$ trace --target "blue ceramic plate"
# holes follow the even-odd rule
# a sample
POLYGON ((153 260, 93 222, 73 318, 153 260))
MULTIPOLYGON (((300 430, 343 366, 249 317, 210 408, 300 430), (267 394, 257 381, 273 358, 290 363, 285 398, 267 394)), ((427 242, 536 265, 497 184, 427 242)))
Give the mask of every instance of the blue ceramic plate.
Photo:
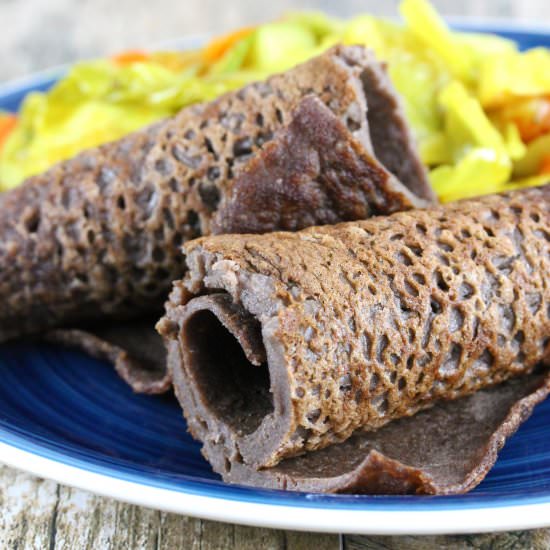
MULTIPOLYGON (((38 475, 133 503, 223 521, 293 529, 381 534, 421 534, 451 532, 476 532, 550 526, 550 440, 547 429, 550 419, 550 402, 543 403, 504 448, 495 466, 482 484, 468 495, 453 497, 404 497, 330 496, 260 490, 224 484, 200 455, 199 446, 187 433, 180 409, 174 398, 134 395, 108 364, 90 358, 83 354, 54 347, 16 343, 0 347, 0 461, 38 475)), ((0 87, 0 109, 15 110, 28 91, 47 89, 60 74, 59 70, 0 87)), ((550 46, 550 32, 475 24, 475 30, 491 31, 516 40, 523 47, 550 46)))

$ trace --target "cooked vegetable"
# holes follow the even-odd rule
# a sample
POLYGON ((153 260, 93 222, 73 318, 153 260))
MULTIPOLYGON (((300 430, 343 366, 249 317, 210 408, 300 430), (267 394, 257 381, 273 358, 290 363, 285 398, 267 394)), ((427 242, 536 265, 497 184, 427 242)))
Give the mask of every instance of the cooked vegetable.
POLYGON ((125 65, 137 62, 142 62, 150 60, 150 53, 140 50, 128 50, 112 57, 112 59, 116 64, 121 65, 125 65))
POLYGON ((233 46, 251 33, 253 29, 251 28, 242 28, 213 40, 207 44, 202 53, 206 63, 213 63, 220 60, 233 46))
POLYGON ((550 134, 546 134, 531 142, 527 147, 525 153, 514 165, 514 176, 521 178, 527 177, 534 174, 540 174, 543 169, 543 164, 550 154, 550 134))
POLYGON ((542 135, 547 134, 550 130, 550 99, 544 96, 525 99, 514 100, 491 112, 492 119, 497 123, 507 123, 511 122, 516 125, 522 140, 527 143, 542 135))
POLYGON ((256 30, 249 58, 250 65, 258 69, 273 72, 283 71, 310 57, 317 44, 314 34, 306 27, 296 22, 286 22, 282 21, 263 25, 256 30))
POLYGON ((0 113, 0 149, 4 142, 15 128, 17 122, 17 118, 15 115, 7 113, 0 113))
POLYGON ((550 94, 550 51, 544 48, 535 48, 524 53, 510 52, 506 55, 492 56, 482 61, 478 85, 478 92, 480 100, 486 109, 504 105, 508 102, 517 98, 533 97, 550 94))
POLYGON ((444 126, 447 139, 447 149, 451 154, 451 163, 442 165, 432 171, 432 182, 443 201, 479 195, 485 189, 498 189, 498 186, 508 181, 512 170, 512 163, 502 136, 490 122, 477 99, 470 95, 463 85, 456 80, 443 89, 439 97, 439 103, 444 113, 444 126))
POLYGON ((401 13, 410 31, 427 49, 432 51, 439 56, 453 76, 466 81, 472 77, 472 59, 461 51, 457 46, 456 40, 451 32, 427 0, 404 0, 401 4, 401 13))
POLYGON ((278 21, 254 27, 242 28, 213 40, 200 50, 184 52, 161 52, 127 51, 108 60, 85 62, 76 66, 47 94, 30 94, 24 103, 17 124, 6 133, 0 120, 0 190, 16 185, 26 177, 76 153, 84 148, 117 138, 155 120, 172 115, 188 104, 211 99, 224 92, 290 67, 316 55, 338 42, 364 44, 374 49, 379 58, 387 61, 389 73, 402 98, 424 162, 430 169, 432 182, 441 199, 448 200, 512 188, 516 177, 522 186, 548 172, 550 153, 550 51, 542 47, 521 53, 512 41, 492 35, 451 31, 427 0, 402 0, 403 24, 366 15, 344 21, 318 13, 292 13, 278 21))

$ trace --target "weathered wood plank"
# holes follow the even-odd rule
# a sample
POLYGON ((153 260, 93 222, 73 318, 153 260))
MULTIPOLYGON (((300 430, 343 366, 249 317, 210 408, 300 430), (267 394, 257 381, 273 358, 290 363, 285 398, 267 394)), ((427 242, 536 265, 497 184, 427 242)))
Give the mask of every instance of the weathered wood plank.
MULTIPOLYGON (((0 465, 0 549, 25 549, 156 550, 214 550, 235 548, 241 550, 338 550, 340 546, 339 536, 333 535, 293 532, 232 525, 164 513, 107 499, 79 490, 61 486, 0 465)), ((344 549, 351 550, 429 550, 441 549, 460 550, 500 549, 507 550, 524 549, 541 550, 550 548, 550 529, 495 534, 425 537, 372 537, 351 535, 344 537, 344 549)))
POLYGON ((201 541, 200 537, 202 528, 201 520, 174 514, 162 513, 160 520, 160 528, 159 549, 176 549, 201 550, 201 541))
POLYGON ((229 549, 234 548, 240 550, 325 550, 339 550, 340 546, 339 537, 335 535, 293 532, 225 524, 209 521, 203 521, 200 539, 200 550, 208 550, 229 549))
POLYGON ((234 547, 243 550, 256 550, 261 548, 263 550, 285 550, 285 535, 284 531, 243 526, 236 525, 234 529, 234 547))
POLYGON ((115 501, 75 489, 61 486, 59 490, 59 496, 51 545, 51 549, 60 550, 70 548, 91 550, 102 549, 124 550, 128 549, 159 550, 160 545, 162 525, 160 512, 115 501))
POLYGON ((340 550, 340 537, 337 535, 333 535, 310 533, 286 531, 286 540, 287 542, 285 548, 288 550, 340 550))
POLYGON ((353 535, 345 537, 344 550, 434 550, 438 549, 453 550, 547 550, 550 546, 550 530, 540 530, 511 532, 507 533, 467 535, 441 536, 370 537, 353 535))
POLYGON ((105 550, 173 550, 181 548, 187 550, 212 550, 236 548, 240 550, 301 550, 311 548, 318 550, 339 550, 338 536, 290 532, 226 524, 165 513, 123 503, 64 486, 0 465, 0 549, 42 549, 63 550, 68 549, 105 550))
POLYGON ((234 525, 210 521, 201 521, 200 544, 200 550, 213 550, 234 548, 234 525))
POLYGON ((0 549, 49 548, 49 544, 58 497, 58 487, 56 483, 40 479, 4 466, 0 465, 0 549))

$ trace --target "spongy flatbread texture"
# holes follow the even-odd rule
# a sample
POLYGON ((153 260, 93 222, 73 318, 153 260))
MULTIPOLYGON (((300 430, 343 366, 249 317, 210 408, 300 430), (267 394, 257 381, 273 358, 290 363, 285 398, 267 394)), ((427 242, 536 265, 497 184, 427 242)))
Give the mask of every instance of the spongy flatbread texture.
POLYGON ((216 469, 224 473, 224 479, 228 482, 297 491, 366 494, 432 494, 445 495, 465 493, 477 486, 495 463, 499 452, 507 440, 531 414, 535 406, 548 397, 550 390, 550 375, 532 374, 477 392, 473 395, 450 401, 444 401, 411 417, 396 420, 375 431, 356 435, 339 444, 283 461, 275 467, 259 471, 240 463, 234 463, 229 472, 221 462, 216 469))
MULTIPOLYGON (((290 230, 347 219, 362 219, 381 212, 388 213, 426 205, 426 201, 415 196, 365 150, 361 143, 353 137, 342 122, 315 96, 306 96, 296 108, 290 125, 277 133, 275 138, 255 155, 223 196, 223 200, 215 214, 211 230, 215 233, 244 232, 266 232, 273 228, 290 230)), ((166 366, 162 342, 153 327, 158 316, 147 321, 113 321, 105 327, 81 328, 59 328, 44 334, 45 339, 81 349, 91 355, 111 361, 120 375, 137 393, 161 393, 170 389, 170 381, 166 366)))
POLYGON ((381 213, 388 214, 399 211, 426 206, 427 201, 414 194, 403 185, 367 150, 361 142, 352 136, 344 124, 315 96, 306 96, 294 112, 290 124, 247 163, 239 175, 230 185, 212 219, 211 230, 212 234, 239 233, 264 233, 276 229, 294 231, 315 225, 325 225, 347 220, 364 219, 381 213))
POLYGON ((377 429, 396 419, 409 416, 442 400, 455 399, 528 373, 550 360, 550 292, 548 282, 550 263, 550 186, 546 186, 357 222, 308 229, 297 233, 208 237, 187 244, 185 250, 190 270, 185 281, 177 283, 160 328, 167 341, 170 367, 192 431, 204 441, 207 456, 218 454, 251 468, 272 467, 285 459, 342 442, 358 432, 377 429), (197 313, 194 296, 205 294, 200 300, 216 300, 214 292, 228 294, 247 316, 260 320, 271 380, 272 409, 249 434, 234 430, 224 416, 214 412, 206 389, 196 382, 201 363, 201 348, 187 329, 197 313), (213 442, 223 434, 223 445, 213 442))
MULTIPOLYGON (((171 281, 182 276, 185 269, 179 249, 182 242, 210 232, 212 217, 234 178, 256 153, 292 120, 292 114, 306 96, 315 95, 347 129, 349 139, 362 144, 366 153, 373 154, 365 112, 366 103, 360 77, 365 67, 375 62, 363 49, 338 47, 286 73, 226 95, 213 102, 187 108, 174 118, 119 141, 86 152, 28 181, 20 187, 0 197, 0 341, 57 326, 70 326, 100 318, 126 318, 159 311, 168 292, 171 281)), ((412 206, 410 198, 400 191, 405 200, 400 209, 412 206)), ((301 217, 298 206, 286 218, 301 217)), ((385 90, 389 102, 393 101, 393 90, 385 90)), ((420 170, 416 176, 426 184, 425 175, 420 170)), ((402 120, 400 111, 395 116, 400 126, 402 120)), ((339 199, 347 201, 351 197, 342 195, 339 199)), ((363 194, 359 184, 355 194, 363 194)), ((248 213, 252 219, 258 212, 252 211, 248 213)), ((369 207, 360 211, 368 215, 369 207)))

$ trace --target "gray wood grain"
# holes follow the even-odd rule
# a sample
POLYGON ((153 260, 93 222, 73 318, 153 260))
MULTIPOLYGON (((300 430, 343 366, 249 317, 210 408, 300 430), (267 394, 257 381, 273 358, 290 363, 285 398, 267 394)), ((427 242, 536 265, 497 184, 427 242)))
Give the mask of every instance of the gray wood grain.
POLYGON ((518 549, 541 550, 550 548, 550 530, 539 530, 492 534, 422 537, 382 537, 349 535, 341 538, 336 535, 305 533, 257 528, 207 521, 148 509, 97 496, 87 492, 59 485, 4 466, 0 466, 0 549, 95 550, 214 550, 223 549, 254 550, 338 550, 342 547, 346 550, 434 550, 439 549, 462 550, 514 550, 518 549))
POLYGON ((419 537, 408 536, 400 537, 379 537, 349 536, 345 538, 344 550, 434 550, 438 549, 453 550, 547 550, 550 546, 550 530, 534 530, 495 534, 465 535, 449 536, 419 537))
POLYGON ((51 481, 41 479, 5 466, 0 466, 0 549, 5 550, 40 550, 175 550, 179 549, 200 550, 236 549, 243 550, 303 550, 311 548, 318 550, 339 550, 341 544, 337 535, 289 532, 234 525, 202 520, 148 509, 97 496, 87 492, 59 485, 51 481))

